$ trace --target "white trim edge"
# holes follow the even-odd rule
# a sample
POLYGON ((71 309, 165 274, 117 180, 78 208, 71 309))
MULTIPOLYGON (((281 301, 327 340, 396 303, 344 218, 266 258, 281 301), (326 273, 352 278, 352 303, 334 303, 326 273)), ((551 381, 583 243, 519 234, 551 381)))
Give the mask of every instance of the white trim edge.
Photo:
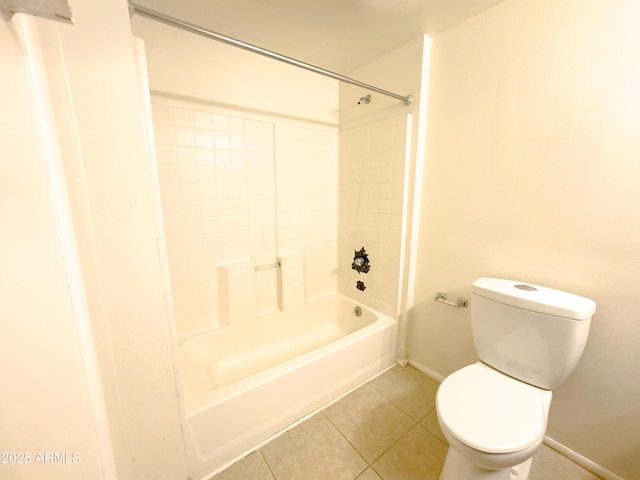
POLYGON ((546 435, 545 434, 544 441, 545 444, 557 452, 586 470, 603 479, 604 480, 624 480, 623 478, 617 475, 598 464, 579 454, 563 444, 546 435))
POLYGON ((425 374, 438 381, 438 382, 442 382, 444 379, 446 377, 434 371, 422 364, 413 360, 409 359, 408 363, 425 374))

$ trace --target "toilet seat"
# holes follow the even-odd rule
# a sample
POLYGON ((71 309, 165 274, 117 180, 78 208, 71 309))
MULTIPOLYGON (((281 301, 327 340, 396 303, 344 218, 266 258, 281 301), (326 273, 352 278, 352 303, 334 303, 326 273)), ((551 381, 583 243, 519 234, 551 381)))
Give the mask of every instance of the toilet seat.
POLYGON ((488 453, 509 453, 524 450, 540 442, 546 430, 546 413, 544 399, 550 392, 529 385, 507 376, 479 362, 453 373, 443 381, 438 390, 436 399, 438 415, 442 426, 448 430, 456 439, 477 450, 488 453))

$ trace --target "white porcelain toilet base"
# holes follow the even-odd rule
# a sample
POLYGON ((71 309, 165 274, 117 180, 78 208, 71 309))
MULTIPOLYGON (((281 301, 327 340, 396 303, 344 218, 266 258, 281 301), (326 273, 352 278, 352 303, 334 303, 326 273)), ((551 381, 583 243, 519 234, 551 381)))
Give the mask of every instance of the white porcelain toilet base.
POLYGON ((528 480, 532 462, 532 458, 516 466, 498 470, 490 470, 481 468, 465 459, 462 455, 453 448, 449 447, 443 468, 438 480, 528 480))
POLYGON ((453 448, 449 448, 439 480, 511 480, 510 472, 510 468, 498 470, 489 470, 481 468, 474 464, 468 461, 459 453, 453 448))
POLYGON ((512 468, 511 480, 528 480, 532 464, 533 459, 531 458, 523 463, 512 468))

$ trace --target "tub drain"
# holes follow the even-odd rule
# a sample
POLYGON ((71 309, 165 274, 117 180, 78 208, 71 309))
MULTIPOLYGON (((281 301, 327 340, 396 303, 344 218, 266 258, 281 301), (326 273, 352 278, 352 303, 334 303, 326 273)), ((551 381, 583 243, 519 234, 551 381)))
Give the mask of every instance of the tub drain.
POLYGON ((362 315, 362 308, 360 306, 356 306, 354 310, 356 316, 358 316, 358 317, 362 315))

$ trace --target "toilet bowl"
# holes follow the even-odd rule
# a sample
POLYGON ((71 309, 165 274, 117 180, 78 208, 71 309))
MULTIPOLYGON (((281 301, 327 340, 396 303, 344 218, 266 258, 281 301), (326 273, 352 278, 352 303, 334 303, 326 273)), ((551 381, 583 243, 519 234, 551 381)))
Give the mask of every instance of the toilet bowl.
POLYGON ((482 363, 482 361, 459 370, 445 379, 439 387, 436 397, 436 407, 439 423, 450 447, 440 480, 509 480, 513 478, 524 479, 528 474, 530 459, 542 443, 546 429, 548 412, 551 400, 551 392, 527 384, 503 374, 482 363))
POLYGON ((542 443, 545 434, 553 389, 563 383, 577 365, 586 344, 595 303, 590 299, 536 285, 495 278, 480 278, 473 283, 471 306, 471 324, 474 343, 480 361, 454 372, 441 383, 436 396, 436 408, 439 424, 450 445, 439 480, 528 480, 533 454, 542 443))

